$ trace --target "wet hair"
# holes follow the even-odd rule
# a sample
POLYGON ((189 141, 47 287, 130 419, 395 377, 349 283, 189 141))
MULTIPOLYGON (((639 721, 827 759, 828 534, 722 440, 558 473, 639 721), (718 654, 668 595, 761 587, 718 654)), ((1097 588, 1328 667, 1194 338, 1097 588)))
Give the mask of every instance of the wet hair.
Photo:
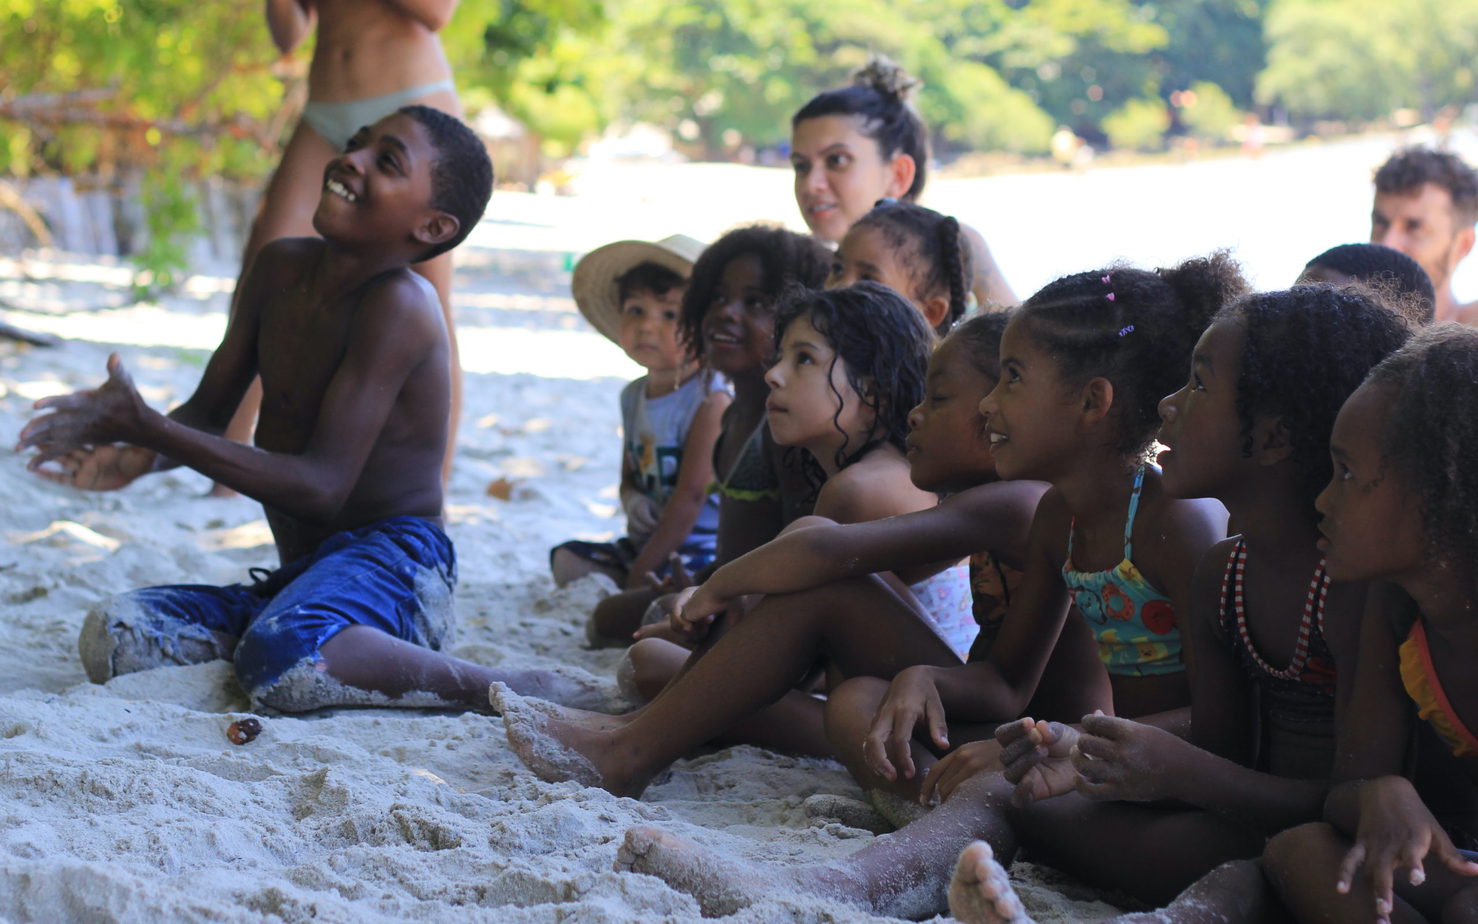
POLYGON ((955 326, 947 336, 946 341, 959 344, 975 369, 992 380, 999 381, 1001 376, 1000 357, 1000 343, 1007 325, 1014 314, 1014 308, 978 314, 966 319, 955 326))
POLYGON ((1412 332, 1407 320, 1370 293, 1357 287, 1314 285, 1246 296, 1222 311, 1215 320, 1229 319, 1239 324, 1244 334, 1236 401, 1243 441, 1242 450, 1245 457, 1253 455, 1253 429, 1258 418, 1278 417, 1288 434, 1292 461, 1299 471, 1308 515, 1314 516, 1313 502, 1332 476, 1329 444, 1334 421, 1342 404, 1376 364, 1404 344, 1412 332))
POLYGON ((1478 469, 1472 462, 1478 455, 1478 419, 1471 411, 1478 403, 1478 329, 1446 323, 1417 331, 1406 345, 1374 368, 1366 382, 1390 389, 1394 396, 1381 439, 1382 458, 1396 471, 1419 502, 1427 553, 1434 559, 1460 567, 1470 593, 1478 599, 1478 547, 1472 539, 1478 532, 1478 469))
POLYGON ((1315 267, 1325 268, 1374 289, 1393 308, 1418 324, 1430 323, 1434 317, 1436 294, 1429 275, 1414 259, 1390 247, 1372 243, 1336 245, 1308 262, 1305 272, 1315 267))
POLYGON ((437 154, 431 173, 432 192, 430 207, 448 213, 459 221, 459 230, 452 238, 432 247, 420 259, 424 261, 454 248, 466 238, 484 214, 491 195, 494 176, 492 164, 484 144, 470 128, 458 118, 424 105, 409 105, 396 111, 413 119, 424 128, 437 154))
MULTIPOLYGON (((847 439, 836 451, 834 462, 840 470, 881 444, 890 444, 904 451, 910 411, 923 400, 928 359, 936 341, 933 333, 914 304, 893 290, 876 282, 864 281, 845 287, 827 290, 788 292, 778 310, 775 332, 777 353, 787 327, 803 318, 825 337, 834 352, 833 364, 841 362, 849 385, 876 418, 870 435, 859 445, 853 447, 847 439)), ((805 467, 814 484, 820 485, 820 466, 813 463, 805 467)), ((832 421, 841 433, 839 422, 843 398, 832 386, 838 404, 832 421)))
POLYGON ((875 141, 884 160, 890 160, 899 153, 908 154, 914 161, 916 168, 912 184, 902 197, 910 202, 919 196, 925 186, 928 155, 928 132, 910 102, 911 93, 920 83, 886 57, 875 56, 862 69, 855 73, 853 86, 821 92, 799 109, 792 118, 792 129, 802 121, 831 115, 860 116, 862 135, 875 141))
POLYGON ((884 199, 854 224, 853 228, 868 227, 876 228, 908 267, 919 297, 927 298, 941 292, 948 292, 950 308, 945 318, 934 330, 942 337, 964 315, 970 292, 969 282, 971 275, 968 243, 962 239, 958 221, 933 210, 908 202, 884 199))
POLYGON ((1454 216, 1459 228, 1473 226, 1478 219, 1478 174, 1460 158, 1452 153, 1419 146, 1411 146, 1397 151, 1375 172, 1374 181, 1377 193, 1404 195, 1418 193, 1424 184, 1431 183, 1447 191, 1451 199, 1454 216))
POLYGON ((661 297, 671 290, 685 285, 686 281, 681 275, 666 267, 651 261, 642 261, 617 277, 618 298, 623 301, 634 293, 640 291, 647 291, 661 297))
POLYGON ((1127 456, 1143 456, 1159 427, 1158 404, 1163 396, 1177 390, 1188 377, 1192 347, 1215 313, 1248 289, 1237 264, 1223 251, 1204 258, 1189 260, 1173 268, 1150 271, 1118 266, 1058 278, 1028 299, 1018 310, 1017 317, 1032 338, 1057 362, 1065 379, 1076 383, 1103 376, 1113 384, 1113 409, 1118 415, 1118 437, 1114 448, 1127 456))
POLYGON ((754 224, 729 231, 704 250, 694 265, 682 302, 679 333, 694 356, 703 356, 702 322, 713 300, 724 270, 734 259, 746 255, 759 257, 763 271, 763 292, 772 302, 789 284, 816 289, 826 280, 832 259, 831 252, 812 237, 791 232, 776 225, 754 224))

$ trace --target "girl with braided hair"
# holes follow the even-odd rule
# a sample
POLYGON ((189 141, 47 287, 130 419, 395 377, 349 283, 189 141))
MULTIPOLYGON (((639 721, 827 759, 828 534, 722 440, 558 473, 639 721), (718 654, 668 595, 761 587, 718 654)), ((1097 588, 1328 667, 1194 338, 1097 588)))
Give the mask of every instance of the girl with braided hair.
POLYGON ((960 224, 953 218, 912 203, 884 200, 853 225, 844 237, 833 260, 826 287, 846 286, 864 280, 876 281, 909 298, 939 335, 944 336, 964 316, 969 301, 970 261, 968 243, 962 240, 960 224))

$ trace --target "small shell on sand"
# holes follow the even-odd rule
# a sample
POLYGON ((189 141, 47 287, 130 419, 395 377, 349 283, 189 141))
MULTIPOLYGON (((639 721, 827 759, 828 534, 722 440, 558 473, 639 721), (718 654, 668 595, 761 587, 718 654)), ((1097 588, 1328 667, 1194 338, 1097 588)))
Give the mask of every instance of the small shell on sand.
POLYGON ((256 718, 247 718, 232 722, 226 732, 227 737, 233 744, 244 745, 255 739, 262 732, 262 723, 256 718))

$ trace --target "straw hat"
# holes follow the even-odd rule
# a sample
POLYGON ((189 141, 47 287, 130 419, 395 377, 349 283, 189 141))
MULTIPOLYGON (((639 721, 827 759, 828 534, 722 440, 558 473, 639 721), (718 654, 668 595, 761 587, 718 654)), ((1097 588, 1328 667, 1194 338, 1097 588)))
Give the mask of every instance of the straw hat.
POLYGON ((602 334, 614 342, 619 330, 620 300, 617 279, 642 262, 650 262, 669 269, 685 279, 689 278, 694 263, 705 248, 705 244, 686 235, 676 234, 657 242, 629 240, 607 244, 586 254, 575 266, 572 281, 573 296, 581 313, 602 334))

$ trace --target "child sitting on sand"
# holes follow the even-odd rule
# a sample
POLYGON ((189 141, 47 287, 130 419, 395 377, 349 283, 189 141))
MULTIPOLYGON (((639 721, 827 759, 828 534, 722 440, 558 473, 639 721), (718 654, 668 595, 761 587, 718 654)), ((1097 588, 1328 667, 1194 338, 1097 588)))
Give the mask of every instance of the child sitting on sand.
POLYGON ((912 300, 941 338, 965 315, 969 297, 970 265, 967 245, 961 242, 960 225, 955 219, 913 203, 884 199, 848 229, 835 254, 827 287, 843 286, 866 280, 878 281, 912 300))
POLYGON ((1478 777, 1478 677, 1472 669, 1478 646, 1478 555, 1473 536, 1478 535, 1478 431, 1472 412, 1478 401, 1478 330, 1446 323, 1417 333, 1406 346, 1375 369, 1339 412, 1331 442, 1335 474, 1318 500, 1328 568, 1333 580, 1385 579, 1414 599, 1417 611, 1403 619, 1367 620, 1362 628, 1360 671, 1349 713, 1359 732, 1324 809, 1325 821, 1286 831, 1268 844, 1263 868, 1298 921, 1456 922, 1474 920, 1478 901, 1478 777), (1405 765, 1414 751, 1414 769, 1405 765))
POLYGON ((978 828, 991 843, 972 846, 961 859, 951 901, 957 916, 973 923, 1011 919, 1017 905, 993 868, 990 850, 1010 852, 1019 841, 1035 861, 1064 869, 1087 883, 1157 906, 1186 890, 1153 919, 1168 924, 1216 920, 1264 921, 1275 916, 1256 858, 1269 835, 1319 816, 1336 761, 1338 726, 1354 682, 1362 616, 1376 611, 1382 599, 1357 582, 1333 583, 1319 550, 1315 498, 1330 479, 1329 436, 1341 405, 1370 369, 1410 335, 1405 320, 1365 291, 1319 285, 1250 296, 1220 314, 1196 346, 1188 385, 1161 402, 1164 484, 1170 494, 1221 498, 1243 532, 1214 546, 1199 566, 1189 634, 1193 656, 1192 723, 1188 740, 1127 719, 1087 715, 1082 731, 1026 721, 1002 733, 1027 748, 993 789, 977 781, 939 811, 962 823, 972 803, 996 801, 1003 825, 978 828), (1010 803, 1008 779, 1022 779, 1010 803))
MULTIPOLYGON (((896 291, 876 283, 864 282, 848 287, 793 296, 776 321, 781 337, 777 359, 766 375, 770 428, 776 442, 804 453, 804 463, 818 487, 814 516, 843 524, 874 521, 935 507, 938 496, 914 484, 905 454, 910 414, 924 396, 926 364, 935 340, 922 315, 896 291)), ((979 630, 972 616, 968 567, 957 557, 948 557, 898 569, 893 587, 918 605, 927 623, 963 658, 979 630)), ((643 639, 630 651, 635 684, 641 699, 653 698, 688 659, 689 650, 660 638, 643 639)), ((798 734, 787 731, 775 746, 789 751, 828 753, 819 730, 820 709, 811 709, 816 720, 798 734)), ((677 619, 658 627, 644 627, 637 635, 672 633, 690 643, 707 635, 711 620, 693 622, 677 619)))
POLYGON ((960 666, 911 666, 885 684, 867 677, 852 681, 828 705, 827 724, 838 755, 865 787, 917 799, 923 774, 945 750, 946 771, 971 773, 997 763, 993 727, 1030 711, 1074 709, 1091 701, 1120 715, 1143 716, 1184 707, 1190 700, 1179 615, 1186 613, 1194 564, 1209 546, 1225 535, 1225 511, 1215 501, 1172 499, 1161 490, 1159 471, 1145 458, 1158 425, 1157 402, 1185 378, 1191 347, 1214 313, 1246 287, 1234 262, 1221 255, 1156 272, 1114 267, 1062 278, 1033 295, 1015 315, 1001 340, 1002 381, 982 403, 1000 477, 1037 479, 1055 485, 1036 510, 1024 579, 987 657, 960 666), (987 738, 953 747, 955 731, 987 738), (1069 605, 1084 617, 1069 619, 1069 605))
MULTIPOLYGON (((708 368, 729 379, 735 398, 722 415, 721 430, 713 455, 714 487, 720 498, 715 560, 721 562, 737 556, 773 538, 786 523, 809 510, 809 499, 814 493, 799 473, 783 464, 783 450, 769 438, 765 412, 765 368, 773 357, 775 302, 787 286, 820 287, 831 255, 815 240, 773 226, 755 225, 733 229, 707 248, 694 265, 691 279, 683 297, 679 331, 683 340, 708 368)), ((687 585, 686 571, 675 567, 673 579, 661 587, 640 588, 610 596, 596 605, 586 633, 593 643, 629 644, 647 609, 659 596, 687 585)))
MULTIPOLYGON (((842 289, 801 295, 787 313, 781 361, 770 373, 772 426, 777 439, 802 445, 828 473, 816 508, 850 527, 817 517, 800 520, 780 538, 717 570, 710 580, 725 588, 718 598, 704 594, 705 612, 676 623, 685 634, 699 634, 749 592, 774 590, 705 650, 691 655, 671 685, 651 704, 626 717, 556 714, 544 728, 530 728, 526 708, 504 722, 518 751, 544 777, 559 777, 566 769, 541 760, 560 748, 524 748, 537 735, 559 736, 563 718, 576 737, 587 718, 596 732, 589 740, 571 743, 572 768, 588 755, 599 765, 604 754, 629 761, 577 777, 619 793, 636 794, 665 764, 749 718, 734 734, 794 751, 825 753, 819 701, 789 691, 822 662, 837 676, 882 669, 898 660, 958 663, 972 636, 932 622, 925 612, 969 621, 969 591, 962 573, 943 572, 958 589, 959 602, 927 593, 943 567, 980 545, 959 544, 985 532, 1024 534, 1025 508, 1008 524, 970 522, 970 506, 956 505, 941 519, 964 533, 924 538, 917 528, 907 534, 920 542, 892 547, 896 558, 855 573, 892 570, 894 575, 837 582, 848 565, 839 549, 830 556, 804 541, 823 524, 844 532, 864 532, 930 517, 937 508, 931 490, 964 487, 981 478, 979 431, 935 422, 927 439, 918 431, 926 385, 943 406, 947 390, 969 390, 972 378, 957 366, 950 381, 925 376, 924 362, 932 337, 920 313, 894 292, 873 283, 842 289), (913 426, 907 445, 927 448, 934 476, 915 479, 904 459, 905 428, 913 426), (829 558, 831 572, 811 573, 803 565, 829 558), (771 578, 791 586, 763 586, 771 578), (783 696, 780 706, 756 715, 783 696), (782 593, 811 587, 814 593, 782 593)), ((504 696, 503 708, 519 709, 515 698, 504 696)))
POLYGON ((572 289, 577 306, 596 329, 615 342, 648 373, 627 385, 620 394, 624 446, 619 497, 627 518, 627 536, 612 542, 567 541, 551 550, 551 572, 560 587, 586 573, 603 572, 625 588, 645 587, 650 575, 666 576, 669 556, 676 552, 687 569, 695 572, 712 561, 716 543, 719 498, 712 491, 712 457, 722 414, 731 401, 722 381, 704 372, 677 334, 681 302, 692 265, 704 248, 701 242, 676 234, 660 242, 623 241, 603 246, 586 255, 575 268, 572 289))
POLYGON ((150 472, 184 464, 264 504, 282 566, 246 585, 148 587, 109 599, 87 616, 79 643, 83 664, 94 682, 152 667, 230 658, 251 700, 290 713, 338 704, 455 705, 485 708, 485 686, 494 679, 565 698, 540 680, 531 688, 519 672, 494 671, 439 653, 451 638, 456 558, 442 527, 441 463, 447 442, 451 369, 446 325, 434 289, 408 268, 459 244, 482 216, 491 192, 492 168, 482 142, 459 120, 426 106, 410 106, 358 131, 327 170, 313 223, 321 239, 283 239, 266 245, 243 280, 238 307, 193 396, 167 416, 146 407, 116 353, 102 387, 36 402, 45 413, 25 426, 19 445, 37 450, 28 467, 55 481, 94 491, 120 488, 150 472), (237 444, 220 435, 257 374, 264 391, 255 446, 237 444))

